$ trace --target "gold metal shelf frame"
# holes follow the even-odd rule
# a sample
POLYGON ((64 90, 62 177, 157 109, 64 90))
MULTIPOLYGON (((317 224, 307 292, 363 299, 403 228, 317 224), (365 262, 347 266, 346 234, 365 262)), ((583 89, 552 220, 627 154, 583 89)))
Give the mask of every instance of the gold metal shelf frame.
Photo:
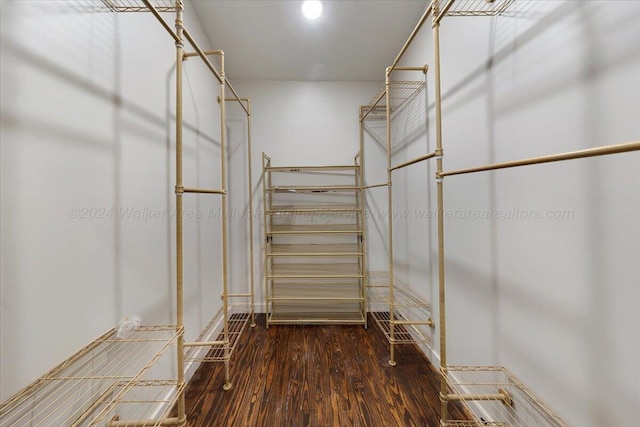
MULTIPOLYGON (((416 297, 410 295, 407 287, 398 282, 397 287, 394 271, 393 230, 393 173, 398 170, 436 157, 436 153, 430 153, 395 166, 391 165, 394 148, 413 140, 426 130, 426 76, 429 66, 399 67, 394 65, 385 70, 385 85, 373 98, 369 104, 360 107, 359 119, 360 123, 360 157, 364 157, 365 143, 365 133, 369 134, 375 142, 386 148, 387 182, 363 187, 369 189, 387 186, 387 217, 388 271, 369 273, 366 279, 369 310, 389 342, 390 357, 389 364, 395 367, 395 345, 411 343, 430 343, 430 329, 434 324, 429 313, 428 304, 418 305, 407 305, 408 301, 418 301, 416 297), (418 71, 425 75, 425 81, 392 81, 390 76, 394 69, 406 71, 418 71)), ((364 200, 367 194, 362 194, 364 200)))
MULTIPOLYGON (((537 397, 516 377, 504 367, 488 366, 449 366, 443 374, 447 379, 448 386, 451 391, 443 398, 448 401, 462 401, 469 413, 474 414, 475 420, 467 425, 478 426, 541 427, 570 427, 567 423, 537 397)), ((461 425, 451 420, 448 425, 461 425)))
POLYGON ((250 304, 235 303, 229 306, 229 310, 227 315, 229 340, 228 345, 225 345, 223 327, 224 329, 224 318, 222 308, 215 314, 196 340, 197 343, 211 343, 208 345, 190 345, 190 343, 185 343, 185 347, 188 349, 185 354, 185 362, 228 362, 231 358, 242 334, 251 320, 251 310, 252 308, 250 304))
POLYGON ((264 263, 265 281, 266 325, 277 324, 363 324, 366 328, 366 301, 364 293, 364 233, 363 208, 361 204, 361 167, 355 160, 354 165, 290 166, 273 166, 269 157, 263 153, 263 172, 265 255, 264 263), (310 174, 327 181, 327 185, 293 185, 301 179, 298 174, 310 174), (273 186, 274 174, 288 182, 282 186, 273 186))
MULTIPOLYGON (((149 12, 149 9, 143 0, 100 0, 109 11, 116 12, 149 12)), ((150 0, 150 2, 158 12, 177 12, 176 2, 173 0, 150 0)))
POLYGON ((145 419, 146 425, 154 425, 164 419, 165 413, 152 414, 155 404, 166 403, 169 411, 184 387, 175 380, 146 379, 146 374, 182 335, 183 330, 175 326, 140 326, 134 330, 125 332, 120 339, 113 328, 0 405, 0 426, 32 426, 39 425, 92 426, 107 425, 116 416, 121 420, 134 420, 145 419))
POLYGON ((451 5, 448 7, 448 2, 441 2, 443 5, 442 10, 445 11, 443 16, 494 16, 499 15, 504 12, 513 4, 515 0, 458 0, 456 1, 450 1, 451 5))
POLYGON ((104 0, 91 4, 91 12, 151 12, 175 42, 176 48, 176 183, 176 326, 143 326, 121 338, 115 338, 113 330, 104 335, 20 392, 0 405, 1 426, 15 426, 55 425, 74 426, 175 426, 182 427, 186 426, 185 404, 184 267, 183 194, 207 194, 221 197, 222 275, 222 307, 201 335, 202 341, 188 343, 190 362, 219 361, 225 364, 225 391, 231 388, 229 360, 245 324, 255 325, 252 192, 251 101, 247 98, 240 98, 225 75, 224 52, 220 50, 203 51, 186 28, 183 20, 184 10, 183 0, 104 0), (220 104, 221 189, 202 189, 183 186, 183 71, 185 58, 196 56, 201 59, 220 84, 218 100, 220 104), (226 101, 237 102, 247 115, 249 225, 250 289, 247 293, 229 293, 228 270, 226 130, 226 101), (176 349, 177 379, 142 378, 174 342, 176 349), (242 305, 243 312, 236 312, 238 305, 229 306, 228 298, 248 298, 250 303, 242 305), (175 26, 170 25, 162 16, 163 11, 175 13, 175 26), (211 55, 218 56, 220 65, 219 72, 207 58, 211 55), (167 418, 166 412, 176 406, 177 417, 167 418), (189 43, 196 52, 185 52, 185 41, 189 43), (234 97, 224 97, 228 87, 234 97), (212 334, 219 334, 214 341, 207 341, 212 334), (220 333, 210 329, 219 324, 220 333), (197 358, 203 351, 207 354, 197 358))
POLYGON ((431 303, 415 294, 415 292, 395 277, 393 283, 394 283, 393 322, 391 320, 389 307, 391 299, 388 272, 377 271, 367 273, 367 305, 370 312, 390 344, 412 344, 431 343, 431 329, 434 325, 431 315, 431 303), (392 323, 395 329, 392 337, 391 330, 392 323))

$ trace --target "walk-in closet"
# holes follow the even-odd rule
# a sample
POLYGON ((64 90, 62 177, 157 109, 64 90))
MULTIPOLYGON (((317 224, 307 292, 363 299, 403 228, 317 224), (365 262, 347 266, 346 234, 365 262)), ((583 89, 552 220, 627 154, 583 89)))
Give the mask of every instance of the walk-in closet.
POLYGON ((620 0, 395 0, 391 1, 55 0, 0 0, 1 160, 0 426, 277 426, 601 427, 633 424, 640 415, 640 264, 640 3, 620 0))

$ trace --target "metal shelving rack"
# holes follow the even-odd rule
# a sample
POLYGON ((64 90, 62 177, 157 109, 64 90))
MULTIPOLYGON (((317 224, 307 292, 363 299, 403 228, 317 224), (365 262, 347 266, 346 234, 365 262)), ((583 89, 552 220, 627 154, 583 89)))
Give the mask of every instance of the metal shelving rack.
MULTIPOLYGON (((183 19, 184 7, 182 0, 141 0, 103 0, 104 4, 115 12, 130 12, 151 11, 160 23, 174 40, 176 48, 176 225, 177 267, 177 317, 179 326, 183 326, 183 288, 184 284, 183 239, 183 194, 200 194, 221 196, 222 274, 222 307, 200 335, 210 339, 185 342, 181 336, 178 340, 178 382, 184 384, 184 368, 185 356, 191 361, 220 361, 225 364, 225 383, 223 388, 228 391, 231 387, 230 374, 230 358, 238 336, 245 328, 236 329, 236 334, 230 330, 230 316, 237 307, 245 307, 241 304, 229 305, 229 298, 244 298, 249 299, 248 315, 238 317, 236 312, 235 326, 240 318, 255 326, 254 306, 253 234, 252 178, 251 171, 251 101, 247 98, 240 98, 226 77, 225 72, 225 53, 221 50, 213 50, 203 51, 184 25, 183 19), (221 148, 220 163, 221 189, 192 188, 183 186, 183 155, 182 132, 183 123, 182 94, 184 61, 191 57, 199 57, 217 80, 219 84, 218 102, 220 106, 220 144, 221 148), (238 103, 247 115, 249 190, 250 291, 246 293, 233 293, 229 292, 228 269, 227 136, 226 125, 226 105, 229 101, 238 103), (160 12, 176 12, 175 30, 161 17, 160 12), (221 325, 219 335, 211 341, 212 325, 221 325), (203 352, 223 353, 223 357, 213 358, 202 356, 203 352), (219 57, 219 72, 210 61, 208 56, 219 57), (185 38, 195 52, 185 52, 184 45, 185 38), (231 91, 232 97, 226 97, 226 89, 231 91)), ((179 417, 182 426, 185 422, 184 417, 184 397, 182 393, 178 402, 179 417)))
POLYGON ((456 426, 463 422, 467 425, 480 427, 484 426, 527 427, 531 426, 542 427, 554 427, 559 426, 568 427, 568 424, 534 394, 506 368, 493 366, 449 366, 443 374, 447 379, 448 386, 451 391, 451 396, 459 396, 469 413, 475 416, 474 421, 450 421, 449 426, 456 426), (481 402, 480 406, 474 407, 468 402, 481 402))
POLYGON ((185 343, 186 350, 185 359, 185 363, 202 362, 217 362, 228 363, 232 356, 242 334, 246 328, 247 324, 251 324, 255 326, 251 321, 252 308, 250 304, 245 304, 238 303, 229 305, 228 316, 228 335, 229 339, 228 346, 225 346, 223 329, 224 327, 223 318, 223 308, 220 308, 200 334, 196 340, 196 343, 209 343, 206 345, 185 343))
POLYGON ((186 28, 183 21, 184 7, 182 0, 103 0, 86 4, 94 12, 151 12, 175 42, 176 50, 176 268, 176 326, 142 326, 122 337, 117 337, 115 330, 111 330, 39 379, 0 405, 0 426, 62 425, 67 426, 173 426, 184 427, 187 423, 185 412, 185 362, 223 362, 225 366, 225 390, 230 390, 230 358, 241 334, 248 323, 255 327, 254 307, 253 221, 251 155, 251 101, 247 98, 240 98, 225 76, 224 52, 220 50, 203 51, 186 28), (184 299, 183 194, 207 194, 221 197, 222 275, 222 306, 195 342, 184 342, 184 299), (184 61, 190 57, 199 57, 220 84, 218 100, 220 105, 221 189, 192 188, 183 186, 183 75, 184 61), (228 272, 226 105, 228 101, 237 102, 247 115, 248 156, 250 291, 245 293, 229 293, 228 272), (176 379, 157 379, 148 377, 163 354, 171 346, 175 347, 176 379), (161 12, 175 13, 175 29, 163 19, 161 12), (212 55, 219 57, 220 71, 207 59, 212 55), (248 299, 248 303, 229 304, 229 298, 248 299), (184 52, 185 39, 196 52, 184 52), (175 407, 176 417, 168 417, 169 412, 175 407), (225 97, 227 87, 231 91, 232 97, 225 97))
POLYGON ((106 426, 143 425, 148 426, 177 424, 177 418, 165 418, 163 413, 153 414, 159 404, 168 409, 172 408, 185 387, 176 380, 155 379, 149 371, 158 361, 168 356, 167 349, 176 348, 176 343, 183 333, 183 328, 172 326, 141 326, 118 337, 116 330, 112 329, 0 405, 0 426, 23 426, 48 425, 73 426, 106 426), (145 420, 142 422, 134 422, 129 420, 145 420))
MULTIPOLYGON (((389 365, 396 366, 395 346, 401 344, 417 344, 430 342, 430 329, 435 325, 430 316, 430 303, 418 297, 399 281, 394 272, 393 229, 393 172, 435 157, 436 153, 430 153, 397 165, 392 165, 392 151, 395 143, 419 131, 419 125, 426 122, 425 108, 426 81, 392 81, 389 76, 393 70, 389 66, 385 73, 385 85, 374 97, 369 104, 360 108, 360 138, 361 152, 364 153, 364 138, 365 132, 379 142, 386 141, 387 182, 362 187, 366 189, 387 187, 387 216, 388 230, 387 239, 389 250, 388 271, 367 274, 367 293, 371 313, 389 342, 390 352, 389 365)), ((419 67, 396 67, 397 70, 421 72, 426 75, 428 71, 428 66, 419 67)))
POLYGON ((366 304, 364 292, 364 269, 363 228, 360 179, 361 170, 356 158, 354 165, 317 166, 272 166, 270 158, 263 153, 263 183, 264 199, 266 324, 339 324, 366 324, 366 304), (315 185, 319 175, 326 181, 326 185, 315 185), (304 179, 312 177, 314 185, 303 184, 304 179), (290 185, 297 181, 301 185, 290 185))
POLYGON ((366 289, 368 309, 390 344, 431 344, 431 329, 434 325, 431 315, 432 308, 431 303, 415 294, 415 292, 395 277, 393 281, 393 292, 394 302, 393 311, 395 321, 391 322, 389 307, 391 296, 391 288, 389 282, 389 273, 385 271, 367 272, 367 282, 366 289), (392 323, 394 327, 394 334, 392 340, 391 331, 392 323))
MULTIPOLYGON (((442 109, 440 47, 440 25, 444 17, 462 17, 495 16, 506 12, 516 0, 432 0, 393 62, 385 74, 385 87, 369 105, 360 108, 361 136, 361 154, 363 149, 362 140, 362 130, 368 122, 385 121, 385 125, 379 125, 367 131, 375 137, 380 137, 379 131, 386 131, 388 159, 388 183, 369 185, 362 188, 388 187, 389 212, 392 211, 391 175, 394 170, 435 157, 436 169, 438 258, 439 330, 441 385, 441 427, 520 426, 542 426, 569 427, 566 422, 538 398, 522 383, 504 367, 494 366, 449 366, 447 356, 444 230, 444 179, 451 176, 546 163, 636 151, 640 151, 640 141, 636 141, 576 151, 447 171, 443 167, 442 109), (434 152, 392 168, 390 158, 392 134, 391 121, 401 106, 393 105, 394 97, 388 95, 393 91, 394 85, 403 87, 402 83, 390 81, 390 76, 394 71, 411 69, 411 67, 399 67, 398 63, 429 17, 432 17, 434 55, 435 119, 436 147, 434 152), (472 420, 449 420, 447 408, 448 402, 463 402, 472 420)), ((394 302, 393 248, 392 229, 390 225, 389 234, 389 278, 390 310, 393 310, 394 302)), ((390 326, 387 335, 394 339, 394 328, 390 326)), ((390 364, 394 364, 392 344, 390 364)), ((401 101, 408 97, 397 97, 401 101)), ((389 318, 395 318, 391 312, 389 318)))
POLYGON ((443 6, 440 11, 444 13, 447 16, 495 16, 504 12, 516 0, 457 0, 459 1, 442 2, 443 6))

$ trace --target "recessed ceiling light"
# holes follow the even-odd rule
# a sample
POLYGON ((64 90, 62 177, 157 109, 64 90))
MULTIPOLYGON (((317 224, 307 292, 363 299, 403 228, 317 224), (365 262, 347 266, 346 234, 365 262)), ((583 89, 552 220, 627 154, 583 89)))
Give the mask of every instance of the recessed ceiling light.
POLYGON ((323 8, 321 1, 315 0, 305 0, 302 5, 302 11, 304 15, 307 19, 313 20, 318 18, 322 14, 323 8))

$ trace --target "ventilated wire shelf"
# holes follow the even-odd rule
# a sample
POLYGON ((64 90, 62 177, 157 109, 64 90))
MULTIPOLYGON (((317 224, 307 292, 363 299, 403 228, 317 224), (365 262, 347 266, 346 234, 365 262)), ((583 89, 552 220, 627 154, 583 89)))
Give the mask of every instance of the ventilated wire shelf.
MULTIPOLYGON (((389 272, 368 272, 367 277, 367 294, 368 310, 386 337, 391 343, 391 319, 390 312, 391 292, 389 284, 389 272)), ((401 281, 394 277, 394 288, 393 292, 394 300, 393 310, 394 314, 394 321, 408 321, 425 322, 430 319, 431 307, 430 303, 417 295, 401 281)), ((393 344, 431 343, 431 336, 429 332, 430 326, 423 324, 409 324, 405 325, 395 325, 393 344)))
MULTIPOLYGON (((417 138, 426 134, 427 112, 427 98, 426 93, 427 87, 425 81, 401 81, 390 83, 390 98, 391 111, 390 115, 391 137, 391 146, 397 148, 413 141, 417 138)), ((379 97, 385 93, 384 87, 372 100, 373 108, 363 121, 363 130, 383 147, 387 146, 386 97, 384 96, 375 104, 379 97)), ((365 107, 362 112, 363 116, 367 112, 369 107, 365 107)))
MULTIPOLYGON (((162 419, 166 418, 168 413, 175 405, 179 395, 184 388, 184 384, 180 385, 176 380, 148 380, 134 382, 124 397, 111 406, 103 403, 98 409, 104 413, 100 420, 105 422, 114 421, 124 422, 129 421, 137 426, 162 426, 162 419), (137 420, 144 420, 143 425, 137 420)), ((112 393, 118 393, 120 388, 127 387, 127 383, 118 383, 112 393)))
MULTIPOLYGON (((102 4, 109 10, 115 12, 148 12, 150 11, 146 5, 141 0, 101 0, 102 4)), ((175 12, 176 10, 175 0, 151 0, 150 2, 158 12, 175 12)))
MULTIPOLYGON (((141 326, 118 337, 116 331, 112 329, 24 389, 0 405, 0 426, 92 426, 101 425, 109 412, 118 405, 130 398, 130 392, 144 386, 148 383, 141 381, 145 375, 175 341, 183 331, 175 326, 141 326)), ((140 405, 145 402, 140 398, 140 405)))
MULTIPOLYGON (((185 355, 185 362, 223 362, 230 360, 240 338, 251 316, 251 308, 249 304, 233 304, 228 307, 228 320, 229 342, 228 346, 221 345, 216 345, 205 347, 189 347, 185 355)), ((223 308, 221 308, 213 317, 197 339, 198 342, 224 341, 223 318, 223 308)))
POLYGON ((269 192, 280 193, 317 193, 340 192, 352 192, 359 191, 359 187, 352 185, 332 185, 328 186, 278 186, 265 189, 269 192))
POLYGON ((267 256, 274 257, 354 257, 362 255, 361 249, 355 244, 272 244, 271 251, 267 256))
POLYGON ((297 307, 301 309, 306 308, 304 312, 294 310, 290 311, 278 311, 270 314, 269 319, 269 324, 355 324, 362 325, 367 321, 359 310, 357 306, 348 311, 310 311, 308 306, 304 307, 297 307))
POLYGON ((358 165, 304 165, 300 166, 271 166, 264 168, 271 172, 305 173, 319 172, 332 174, 338 173, 347 175, 351 175, 347 173, 359 169, 358 165))
MULTIPOLYGON (((426 84, 424 81, 391 81, 389 90, 391 117, 402 111, 404 106, 410 104, 412 100, 418 98, 420 94, 425 92, 426 84)), ((372 99, 370 103, 363 108, 361 119, 364 115, 364 122, 382 121, 386 121, 386 105, 387 103, 385 93, 387 88, 383 87, 372 99)))
POLYGON ((282 263, 273 265, 268 277, 273 278, 364 278, 360 272, 358 263, 282 263))
MULTIPOLYGON (((446 11, 445 16, 495 16, 504 12, 516 0, 456 0, 450 8, 446 11)), ((441 9, 445 8, 448 2, 443 0, 441 0, 440 5, 441 9)))
MULTIPOLYGON (((301 204, 273 205, 268 211, 268 213, 277 216, 294 216, 297 214, 331 214, 332 216, 336 216, 336 214, 349 214, 351 216, 361 211, 356 205, 344 203, 345 204, 332 203, 334 204, 309 204, 305 205, 301 204)), ((304 215, 310 217, 312 215, 304 215)))
MULTIPOLYGON (((367 273, 367 291, 370 304, 389 304, 389 273, 382 271, 375 271, 367 273)), ((422 308, 426 313, 430 313, 432 308, 431 303, 418 296, 394 275, 394 292, 395 306, 399 308, 422 308)))
POLYGON ((471 426, 548 427, 569 427, 567 423, 536 396, 506 368, 491 366, 449 366, 447 370, 446 376, 449 387, 453 394, 462 395, 484 395, 503 394, 509 397, 505 400, 465 400, 464 403, 469 411, 476 417, 475 422, 465 421, 450 421, 449 426, 471 426))
POLYGON ((361 230, 357 224, 284 224, 282 225, 273 225, 267 233, 268 235, 277 234, 356 234, 361 233, 361 230))

